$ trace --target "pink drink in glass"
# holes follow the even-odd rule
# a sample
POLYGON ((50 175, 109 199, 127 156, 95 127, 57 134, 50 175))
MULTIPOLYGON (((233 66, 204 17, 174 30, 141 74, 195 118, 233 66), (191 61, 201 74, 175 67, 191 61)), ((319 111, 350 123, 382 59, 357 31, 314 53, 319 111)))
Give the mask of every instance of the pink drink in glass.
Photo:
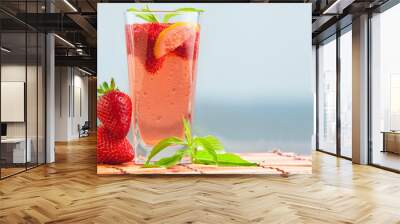
MULTIPOLYGON (((193 25, 179 22, 179 24, 173 23, 132 23, 126 25, 126 37, 127 45, 129 78, 131 93, 134 104, 133 124, 135 137, 135 149, 136 155, 135 162, 141 164, 145 161, 153 146, 163 139, 169 137, 174 136, 184 138, 184 133, 182 119, 185 118, 191 122, 195 88, 197 56, 198 49, 199 31, 198 25, 192 29, 193 25), (173 40, 173 43, 169 43, 168 40, 173 40), (189 28, 183 27, 187 24, 189 28), (162 41, 166 42, 164 45, 162 41)), ((168 154, 160 154, 160 157, 166 156, 168 154)))

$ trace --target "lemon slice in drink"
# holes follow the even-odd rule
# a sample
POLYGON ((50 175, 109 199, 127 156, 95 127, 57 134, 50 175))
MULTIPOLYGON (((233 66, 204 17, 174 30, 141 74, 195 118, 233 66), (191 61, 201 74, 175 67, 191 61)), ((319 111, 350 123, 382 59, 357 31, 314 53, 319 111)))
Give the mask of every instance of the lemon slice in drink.
POLYGON ((199 28, 198 24, 193 23, 181 22, 177 22, 168 27, 161 32, 156 39, 153 51, 155 58, 157 59, 162 57, 168 53, 174 50, 181 45, 187 40, 194 35, 195 35, 199 28))

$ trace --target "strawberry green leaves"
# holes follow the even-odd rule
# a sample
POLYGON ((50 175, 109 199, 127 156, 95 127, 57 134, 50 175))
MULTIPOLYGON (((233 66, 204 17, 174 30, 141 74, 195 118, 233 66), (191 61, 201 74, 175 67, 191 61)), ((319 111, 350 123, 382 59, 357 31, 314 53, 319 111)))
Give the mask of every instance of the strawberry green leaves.
POLYGON ((113 77, 111 80, 110 88, 112 89, 116 89, 115 81, 113 77))
MULTIPOLYGON (((153 23, 157 23, 161 22, 159 20, 152 10, 151 11, 147 4, 145 7, 140 10, 135 8, 136 7, 132 7, 127 10, 129 12, 135 13, 136 17, 140 18, 146 21, 147 22, 153 23)), ((170 19, 181 14, 187 12, 196 12, 200 13, 201 12, 205 12, 203 11, 205 10, 187 7, 185 8, 180 8, 175 10, 170 13, 164 15, 162 21, 162 23, 168 23, 170 19)))
POLYGON ((181 139, 177 137, 173 137, 165 138, 155 145, 149 155, 143 168, 158 167, 162 167, 169 168, 179 163, 185 155, 190 155, 192 163, 209 165, 228 166, 256 166, 257 164, 246 161, 236 154, 224 152, 222 143, 215 137, 210 135, 202 137, 197 136, 193 137, 189 121, 183 118, 183 123, 185 139, 181 139), (157 161, 153 164, 150 164, 151 159, 155 157, 159 152, 171 146, 182 146, 182 148, 176 151, 175 154, 169 157, 165 157, 157 161))
POLYGON ((106 82, 104 82, 100 85, 99 86, 97 90, 98 94, 98 96, 101 96, 109 92, 114 90, 118 90, 118 88, 116 86, 114 78, 111 78, 110 84, 109 84, 106 82))

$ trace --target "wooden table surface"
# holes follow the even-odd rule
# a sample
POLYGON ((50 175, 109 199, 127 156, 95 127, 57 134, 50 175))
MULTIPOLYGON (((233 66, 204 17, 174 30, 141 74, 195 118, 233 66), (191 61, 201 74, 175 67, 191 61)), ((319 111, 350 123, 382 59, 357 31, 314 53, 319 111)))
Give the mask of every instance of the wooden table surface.
POLYGON ((180 164, 167 169, 165 168, 145 168, 132 162, 126 163, 119 165, 115 165, 97 164, 97 173, 106 175, 115 174, 182 174, 180 175, 202 174, 269 174, 286 176, 292 174, 312 174, 312 165, 311 156, 299 156, 293 153, 287 153, 276 151, 272 152, 262 153, 237 153, 243 158, 251 162, 257 163, 257 166, 250 167, 240 166, 220 166, 196 164, 180 164))

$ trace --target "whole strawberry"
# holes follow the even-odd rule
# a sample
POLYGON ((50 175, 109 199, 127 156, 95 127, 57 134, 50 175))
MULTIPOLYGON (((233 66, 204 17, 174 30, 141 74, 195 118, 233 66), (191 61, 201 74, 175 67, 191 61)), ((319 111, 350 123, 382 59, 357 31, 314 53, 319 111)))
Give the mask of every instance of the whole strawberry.
POLYGON ((105 82, 98 88, 98 96, 99 96, 97 104, 97 115, 103 126, 107 128, 115 138, 122 138, 126 137, 129 131, 131 123, 132 109, 132 103, 130 97, 126 94, 118 90, 118 88, 116 87, 114 79, 111 79, 110 85, 105 82))
POLYGON ((132 161, 134 157, 132 145, 129 142, 127 138, 118 139, 114 137, 108 129, 103 126, 99 126, 97 133, 97 163, 114 164, 119 164, 132 161))

